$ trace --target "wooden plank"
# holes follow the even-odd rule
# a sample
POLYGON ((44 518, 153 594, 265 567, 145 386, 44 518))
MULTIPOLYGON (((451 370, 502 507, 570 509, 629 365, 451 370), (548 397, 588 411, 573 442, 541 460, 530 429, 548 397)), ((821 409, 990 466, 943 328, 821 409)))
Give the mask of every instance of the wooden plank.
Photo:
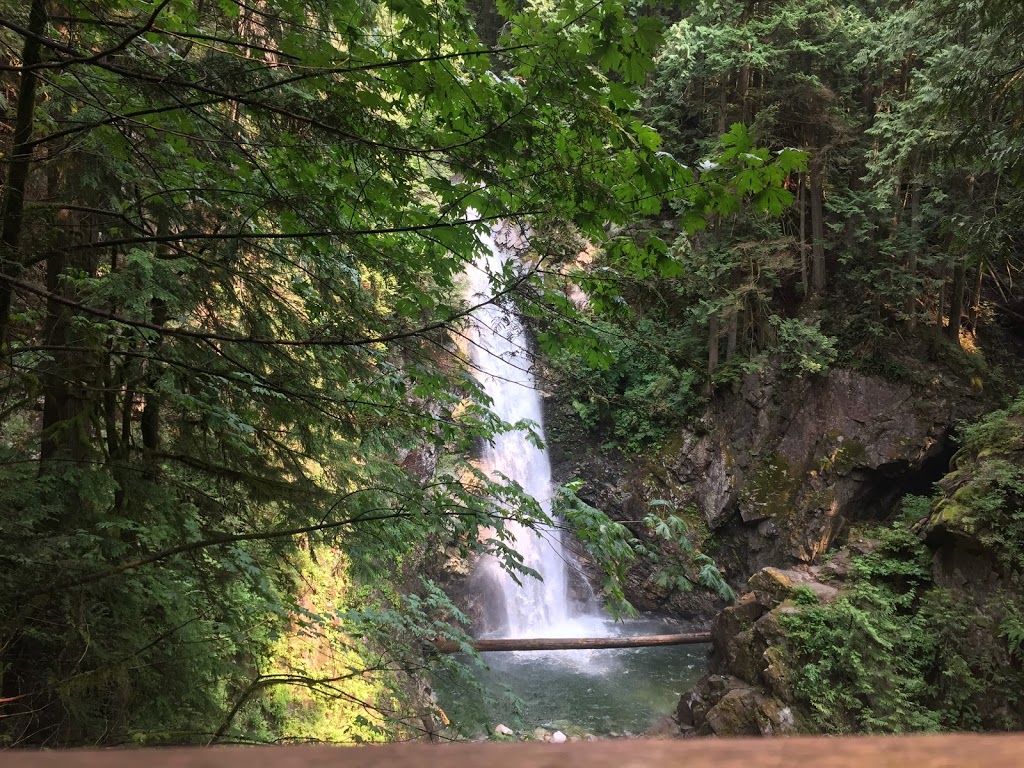
POLYGON ((625 740, 594 742, 448 745, 406 744, 345 748, 333 747, 230 747, 205 749, 3 752, 0 761, 5 768, 493 768, 783 768, 805 766, 816 768, 1019 768, 1024 760, 1024 735, 954 735, 946 734, 902 737, 833 737, 756 739, 699 739, 679 741, 625 740))
MULTIPOLYGON (((473 642, 472 647, 479 652, 522 651, 581 650, 630 648, 707 643, 712 640, 709 632, 692 633, 661 635, 586 638, 524 638, 480 639, 473 642)), ((458 653, 462 648, 457 644, 449 641, 436 641, 435 646, 440 654, 458 653)))

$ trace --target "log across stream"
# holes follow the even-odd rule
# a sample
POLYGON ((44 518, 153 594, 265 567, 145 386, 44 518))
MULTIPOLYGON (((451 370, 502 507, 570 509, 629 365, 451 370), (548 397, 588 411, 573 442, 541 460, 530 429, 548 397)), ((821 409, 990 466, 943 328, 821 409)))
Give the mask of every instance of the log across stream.
MULTIPOLYGON (((592 638, 521 638, 477 639, 472 644, 472 648, 479 652, 524 651, 591 650, 632 648, 709 643, 712 635, 708 632, 653 635, 600 637, 592 638)), ((458 653, 464 649, 459 644, 448 641, 436 641, 434 645, 438 652, 444 654, 458 653)))

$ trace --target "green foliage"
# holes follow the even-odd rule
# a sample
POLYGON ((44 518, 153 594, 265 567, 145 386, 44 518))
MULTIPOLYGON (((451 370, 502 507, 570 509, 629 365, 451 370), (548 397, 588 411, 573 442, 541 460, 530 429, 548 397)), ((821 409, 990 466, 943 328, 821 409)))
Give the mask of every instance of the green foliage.
POLYGON ((963 447, 935 498, 905 497, 900 519, 892 528, 878 531, 876 548, 853 559, 846 589, 837 600, 823 606, 797 599, 800 611, 782 618, 786 630, 785 647, 801 664, 794 680, 798 703, 811 714, 816 727, 828 732, 901 732, 938 729, 1013 730, 1022 727, 1019 706, 1024 674, 1022 659, 1024 601, 1020 589, 1019 480, 1020 452, 1023 445, 1019 401, 962 429, 963 447), (931 555, 914 532, 922 528, 974 538, 972 576, 981 580, 953 588, 933 582, 931 555), (1003 575, 996 581, 988 570, 994 567, 1003 575))
MULTIPOLYGON (((793 200, 783 185, 790 174, 805 167, 807 154, 786 148, 776 153, 755 146, 744 125, 736 124, 721 139, 712 161, 706 162, 699 173, 691 172, 686 194, 674 200, 685 234, 669 247, 652 233, 645 233, 648 249, 640 249, 630 238, 614 238, 587 271, 569 272, 587 296, 588 308, 582 313, 566 302, 562 312, 579 315, 589 341, 569 340, 551 333, 541 334, 541 344, 561 389, 585 428, 602 433, 606 442, 634 452, 661 441, 673 427, 685 421, 703 402, 702 371, 708 352, 707 326, 710 318, 747 307, 762 313, 767 292, 778 284, 775 271, 791 270, 791 255, 777 243, 749 243, 722 251, 709 248, 694 252, 689 238, 705 227, 708 218, 732 214, 743 206, 760 212, 760 223, 768 222, 793 200), (739 281, 748 272, 751 279, 723 294, 715 283, 727 272, 739 281)), ((747 352, 769 346, 797 369, 822 372, 835 356, 829 339, 801 321, 772 318, 779 343, 762 344, 751 337, 757 332, 743 328, 747 352)))
POLYGON ((829 733, 872 732, 902 732, 938 729, 940 722, 938 714, 929 708, 927 680, 936 650, 926 617, 916 610, 920 591, 930 581, 927 552, 906 528, 899 527, 883 531, 877 550, 854 560, 852 588, 828 605, 806 605, 797 613, 783 618, 788 641, 800 662, 795 683, 798 702, 810 712, 817 728, 829 733))
POLYGON ((606 606, 613 616, 634 616, 637 612, 625 595, 626 574, 631 562, 636 556, 635 546, 639 543, 627 527, 610 519, 606 514, 582 501, 575 493, 584 485, 578 480, 559 486, 552 499, 553 514, 564 519, 603 570, 602 593, 606 600, 606 606))
MULTIPOLYGON (((703 285, 691 288, 690 306, 700 305, 694 331, 714 332, 729 322, 729 350, 751 367, 763 366, 762 350, 781 351, 792 371, 827 368, 835 346, 846 365, 870 366, 893 357, 893 345, 912 346, 930 324, 959 348, 963 314, 973 330, 982 322, 984 285, 998 290, 1004 301, 1013 290, 996 272, 1019 270, 1021 152, 1015 128, 1024 109, 1019 74, 1020 7, 997 0, 962 3, 932 0, 903 4, 850 2, 846 0, 788 0, 754 5, 737 0, 700 1, 668 29, 646 92, 648 120, 663 135, 665 150, 713 173, 719 136, 737 121, 748 126, 752 142, 784 154, 795 149, 809 153, 809 163, 790 169, 784 185, 761 197, 756 180, 741 172, 734 178, 757 205, 738 206, 736 198, 715 211, 732 213, 694 238, 683 214, 675 254, 691 278, 699 274, 703 285), (822 354, 803 354, 808 343, 822 354)), ((733 362, 715 380, 733 382, 741 366, 733 362)), ((755 166, 765 155, 740 148, 740 156, 755 166)))
MULTIPOLYGON (((524 571, 504 523, 542 524, 548 517, 519 487, 483 476, 468 460, 477 442, 514 427, 496 419, 455 345, 468 313, 461 278, 491 220, 515 221, 535 232, 561 228, 601 245, 627 270, 676 269, 658 238, 608 237, 605 229, 677 204, 705 210, 694 174, 660 151, 658 134, 631 112, 660 37, 654 21, 612 0, 546 8, 501 4, 503 31, 494 48, 481 46, 462 1, 357 3, 345 0, 144 4, 114 0, 49 19, 49 3, 0 3, 1 39, 9 57, 0 85, 21 148, 8 145, 0 210, 0 334, 5 374, 0 386, 0 643, 4 693, 20 703, 0 723, 4 743, 48 745, 378 738, 408 728, 403 677, 388 670, 422 667, 422 643, 434 635, 453 636, 458 618, 433 589, 406 577, 435 545, 494 553, 513 571, 524 571), (311 607, 314 565, 304 560, 333 552, 346 585, 336 610, 311 607), (333 664, 367 676, 350 690, 330 682, 333 664), (322 670, 298 657, 327 648, 332 660, 322 670), (281 639, 295 633, 309 644, 293 646, 281 639)), ((533 297, 563 337, 574 321, 540 278, 553 259, 540 254, 534 264, 491 276, 495 294, 533 297)), ((672 389, 687 398, 688 376, 683 370, 667 385, 652 380, 635 398, 672 389)))
POLYGON ((1010 572, 1019 573, 1024 567, 1024 514, 1021 509, 1024 498, 1024 398, 1019 397, 1008 408, 995 411, 976 423, 962 427, 962 447, 953 460, 953 470, 942 483, 942 487, 950 489, 936 504, 929 523, 972 536, 997 558, 999 565, 1010 572))
POLYGON ((723 577, 713 559, 697 548, 695 533, 682 515, 676 513, 669 502, 658 499, 648 502, 654 511, 645 516, 636 533, 624 524, 611 520, 606 514, 582 501, 576 494, 583 486, 582 481, 574 480, 558 488, 553 500, 554 513, 564 519, 604 571, 602 586, 607 606, 614 616, 630 616, 636 613, 625 594, 626 577, 632 561, 642 557, 654 566, 653 583, 667 592, 690 592, 697 584, 714 592, 725 601, 734 600, 735 594, 723 577))
POLYGON ((663 439, 673 427, 695 412, 703 400, 697 388, 697 374, 687 362, 688 351, 693 348, 693 341, 682 331, 665 326, 649 318, 636 320, 634 327, 594 321, 591 331, 604 342, 605 359, 601 361, 582 359, 576 350, 562 346, 551 350, 547 358, 559 383, 560 396, 568 399, 584 428, 608 435, 605 441, 635 452, 663 439))
POLYGON ((802 373, 822 373, 827 371, 837 357, 836 340, 821 333, 819 323, 809 324, 796 319, 783 319, 777 316, 772 316, 769 321, 778 334, 779 353, 784 368, 798 371, 802 373))

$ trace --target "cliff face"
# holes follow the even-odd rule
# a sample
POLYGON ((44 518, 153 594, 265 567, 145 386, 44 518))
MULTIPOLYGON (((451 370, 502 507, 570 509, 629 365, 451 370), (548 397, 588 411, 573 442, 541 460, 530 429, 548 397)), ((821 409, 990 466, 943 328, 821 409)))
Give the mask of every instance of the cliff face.
MULTIPOLYGON (((635 525, 653 499, 664 499, 689 520, 701 546, 714 557, 733 586, 741 586, 761 567, 815 564, 838 538, 849 521, 883 518, 905 492, 924 492, 942 475, 950 455, 949 433, 954 419, 964 414, 963 401, 950 398, 940 380, 916 387, 841 369, 824 376, 798 379, 774 370, 747 376, 734 391, 718 394, 695 425, 681 431, 654 456, 639 458, 580 449, 585 443, 564 428, 549 431, 557 481, 577 477, 586 481, 580 497, 643 534, 635 525)), ((698 593, 672 594, 651 585, 649 564, 637 563, 629 577, 630 597, 642 609, 663 609, 706 619, 722 606, 712 597, 698 593)))
POLYGON ((711 673, 681 700, 675 719, 680 735, 767 735, 790 732, 894 732, 920 730, 1018 730, 1024 727, 1024 711, 1019 700, 1024 678, 1024 398, 960 430, 961 447, 933 497, 911 499, 896 522, 869 530, 867 536, 853 536, 823 564, 787 570, 766 567, 749 578, 748 591, 714 620, 711 673))

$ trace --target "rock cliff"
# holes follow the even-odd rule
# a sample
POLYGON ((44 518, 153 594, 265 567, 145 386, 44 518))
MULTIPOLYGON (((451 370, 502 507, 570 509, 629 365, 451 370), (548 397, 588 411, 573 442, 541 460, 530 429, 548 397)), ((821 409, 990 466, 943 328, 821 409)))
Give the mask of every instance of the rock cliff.
MULTIPOLYGON (((917 387, 851 371, 837 370, 825 376, 798 378, 772 369, 746 376, 735 390, 716 395, 698 420, 671 439, 655 454, 641 458, 581 449, 582 441, 564 426, 566 419, 552 402, 549 419, 559 427, 549 432, 556 479, 583 478, 582 499, 642 533, 637 524, 652 499, 664 499, 689 520, 700 545, 713 556, 733 586, 741 587, 761 567, 815 564, 841 534, 848 520, 882 519, 905 492, 924 492, 943 474, 951 454, 949 437, 952 423, 971 409, 971 402, 948 396, 946 384, 937 378, 917 387)), ((629 596, 642 610, 666 609, 694 617, 709 618, 721 605, 715 598, 698 592, 672 594, 651 584, 651 565, 639 561, 629 576, 629 596)))

